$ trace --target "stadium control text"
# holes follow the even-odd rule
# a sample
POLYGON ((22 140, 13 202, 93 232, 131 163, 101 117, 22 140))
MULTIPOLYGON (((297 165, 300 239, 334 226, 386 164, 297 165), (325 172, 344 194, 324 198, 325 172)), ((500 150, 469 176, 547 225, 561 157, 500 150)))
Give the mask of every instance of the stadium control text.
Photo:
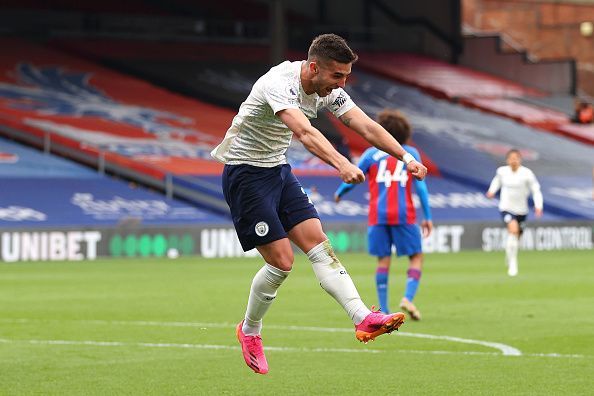
MULTIPOLYGON (((592 227, 573 227, 569 226, 559 227, 549 226, 551 227, 538 227, 525 229, 520 242, 521 249, 528 250, 545 250, 574 249, 581 250, 592 249, 593 245, 592 238, 592 227)), ((504 250, 505 240, 507 236, 507 231, 503 228, 484 228, 482 234, 482 247, 484 251, 504 250)))

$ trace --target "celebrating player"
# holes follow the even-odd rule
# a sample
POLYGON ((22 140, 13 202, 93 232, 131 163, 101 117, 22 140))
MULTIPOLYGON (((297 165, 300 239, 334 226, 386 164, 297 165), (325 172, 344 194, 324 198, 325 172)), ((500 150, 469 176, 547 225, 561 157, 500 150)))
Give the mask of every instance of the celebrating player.
MULTIPOLYGON (((416 214, 412 198, 412 178, 408 174, 407 167, 403 162, 372 146, 361 157, 358 166, 365 174, 369 183, 370 198, 368 220, 368 245, 369 253, 377 257, 376 284, 378 298, 382 312, 389 313, 388 296, 388 282, 392 251, 392 246, 396 247, 397 256, 409 256, 409 263, 405 292, 399 307, 404 310, 415 320, 421 320, 421 313, 412 302, 416 294, 421 276, 423 261, 421 234, 416 222, 416 214)), ((411 134, 411 128, 405 117, 398 110, 384 110, 378 116, 378 121, 395 139, 403 144, 403 148, 414 156, 417 161, 421 162, 418 151, 407 144, 411 134)), ((425 181, 415 179, 415 188, 420 200, 425 220, 421 224, 424 237, 429 236, 433 228, 427 188, 425 181)), ((342 196, 354 188, 354 184, 342 183, 335 194, 335 201, 339 202, 342 196)))
POLYGON ((414 176, 423 180, 427 170, 387 132, 358 108, 343 89, 357 56, 342 38, 333 34, 324 34, 315 38, 309 48, 307 60, 294 62, 286 61, 272 68, 256 81, 248 97, 242 104, 223 140, 212 152, 212 156, 225 164, 222 180, 223 189, 242 248, 246 251, 256 247, 266 262, 253 279, 244 320, 239 323, 236 330, 246 364, 256 373, 265 374, 268 369, 261 338, 262 319, 276 296, 277 290, 290 273, 294 259, 290 241, 306 253, 322 288, 343 307, 354 324, 357 339, 366 342, 382 334, 398 329, 406 318, 403 313, 385 314, 370 311, 362 301, 349 275, 336 256, 324 232, 317 212, 287 163, 285 154, 293 135, 312 153, 337 169, 342 180, 348 183, 360 183, 365 180, 362 171, 335 150, 322 133, 311 125, 309 118, 314 118, 320 108, 324 107, 373 145, 404 161, 414 176))
POLYGON ((493 198, 496 192, 501 188, 499 207, 502 218, 507 227, 508 235, 505 250, 509 276, 516 276, 518 272, 518 264, 517 257, 520 239, 528 212, 528 198, 531 192, 534 203, 536 217, 541 217, 543 209, 543 198, 538 181, 531 170, 521 165, 523 159, 518 149, 511 149, 506 155, 507 166, 502 166, 498 168, 486 194, 488 198, 493 198))

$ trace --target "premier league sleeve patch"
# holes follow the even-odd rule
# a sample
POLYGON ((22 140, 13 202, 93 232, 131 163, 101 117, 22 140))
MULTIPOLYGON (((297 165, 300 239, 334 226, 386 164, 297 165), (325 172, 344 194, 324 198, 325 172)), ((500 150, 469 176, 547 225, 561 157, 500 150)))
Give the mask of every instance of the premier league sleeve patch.
POLYGON ((279 81, 277 82, 269 82, 264 93, 264 97, 275 113, 281 110, 289 108, 299 108, 298 104, 299 102, 299 90, 292 82, 279 81))
POLYGON ((297 87, 291 84, 290 84, 285 87, 285 93, 287 97, 288 103, 296 105, 298 105, 298 95, 299 91, 297 87))

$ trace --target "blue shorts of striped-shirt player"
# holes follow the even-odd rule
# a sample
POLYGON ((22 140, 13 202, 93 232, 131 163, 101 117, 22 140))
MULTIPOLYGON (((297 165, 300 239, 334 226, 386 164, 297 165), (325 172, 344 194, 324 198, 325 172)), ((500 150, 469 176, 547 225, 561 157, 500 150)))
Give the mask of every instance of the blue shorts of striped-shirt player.
POLYGON ((246 165, 225 165, 222 179, 223 193, 231 211, 232 218, 239 240, 244 251, 287 237, 287 233, 296 225, 310 218, 319 218, 318 213, 297 179, 292 173, 290 165, 286 164, 269 168, 246 165))
POLYGON ((414 224, 402 224, 400 225, 376 225, 368 227, 368 248, 369 254, 379 257, 387 257, 392 255, 392 246, 396 246, 396 252, 397 256, 410 256, 418 253, 422 253, 422 246, 420 229, 418 225, 414 224))

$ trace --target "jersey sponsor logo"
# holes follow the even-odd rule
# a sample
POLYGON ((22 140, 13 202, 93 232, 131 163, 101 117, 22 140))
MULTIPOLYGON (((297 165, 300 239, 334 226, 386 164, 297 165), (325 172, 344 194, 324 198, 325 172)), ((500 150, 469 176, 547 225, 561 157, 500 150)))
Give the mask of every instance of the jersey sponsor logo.
POLYGON ((259 222, 258 222, 255 227, 255 231, 258 236, 263 237, 267 235, 269 231, 269 227, 267 223, 263 221, 259 222))
POLYGON ((346 96, 342 93, 341 92, 337 98, 336 98, 332 104, 335 110, 336 109, 340 108, 341 106, 345 104, 347 100, 346 96))

